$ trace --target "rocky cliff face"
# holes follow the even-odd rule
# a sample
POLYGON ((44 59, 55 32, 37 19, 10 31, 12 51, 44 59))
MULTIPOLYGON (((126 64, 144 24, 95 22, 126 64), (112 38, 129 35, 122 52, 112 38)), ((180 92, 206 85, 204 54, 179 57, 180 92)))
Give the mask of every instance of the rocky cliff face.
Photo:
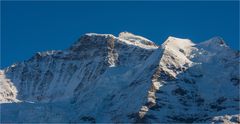
POLYGON ((50 51, 38 53, 28 60, 20 63, 15 64, 2 70, 0 74, 0 87, 1 117, 1 122, 110 122, 148 122, 152 123, 157 122, 180 122, 231 122, 240 123, 239 110, 239 84, 239 52, 232 50, 226 45, 222 39, 217 37, 195 45, 191 40, 170 37, 160 46, 145 38, 126 32, 122 32, 118 37, 108 34, 98 34, 90 33, 84 35, 68 49, 61 51, 50 51))

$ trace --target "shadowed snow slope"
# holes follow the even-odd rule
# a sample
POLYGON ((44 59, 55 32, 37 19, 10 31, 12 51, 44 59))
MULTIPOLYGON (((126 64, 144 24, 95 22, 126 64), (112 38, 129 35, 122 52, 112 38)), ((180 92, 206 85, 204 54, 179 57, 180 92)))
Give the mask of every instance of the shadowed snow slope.
POLYGON ((68 49, 61 51, 49 51, 36 53, 33 57, 26 61, 17 63, 0 71, 0 84, 1 122, 62 122, 66 123, 83 122, 87 123, 104 122, 127 122, 166 123, 201 122, 206 123, 231 122, 240 123, 239 109, 239 56, 239 52, 232 50, 224 43, 223 39, 216 37, 204 42, 197 44, 188 39, 183 39, 170 37, 160 46, 149 40, 143 37, 126 32, 121 32, 118 38, 110 34, 104 34, 88 33, 84 35, 68 49))

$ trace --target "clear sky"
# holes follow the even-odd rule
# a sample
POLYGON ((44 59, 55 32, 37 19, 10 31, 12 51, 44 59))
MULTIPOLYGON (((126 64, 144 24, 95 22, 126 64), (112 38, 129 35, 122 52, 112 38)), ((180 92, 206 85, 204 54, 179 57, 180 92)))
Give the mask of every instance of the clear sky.
POLYGON ((239 2, 184 2, 101 2, 79 2, 1 2, 1 67, 5 67, 17 62, 27 60, 38 51, 66 49, 83 34, 88 32, 103 33, 109 33, 117 36, 119 32, 128 31, 145 37, 160 45, 169 35, 181 38, 189 38, 196 42, 200 42, 215 36, 219 36, 223 38, 229 46, 235 49, 239 49, 239 2))

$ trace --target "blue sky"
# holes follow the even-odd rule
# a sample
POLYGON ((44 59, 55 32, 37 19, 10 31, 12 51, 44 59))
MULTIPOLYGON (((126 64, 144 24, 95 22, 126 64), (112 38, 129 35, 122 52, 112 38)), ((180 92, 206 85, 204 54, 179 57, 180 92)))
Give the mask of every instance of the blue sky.
POLYGON ((1 67, 5 67, 17 62, 26 60, 39 51, 52 50, 59 50, 67 48, 83 34, 88 32, 103 33, 110 33, 116 35, 120 32, 127 31, 143 36, 151 40, 160 45, 169 35, 181 38, 189 38, 196 42, 200 42, 215 36, 221 36, 229 46, 235 49, 239 49, 239 2, 206 2, 175 2, 122 2, 79 2, 1 2, 1 67))

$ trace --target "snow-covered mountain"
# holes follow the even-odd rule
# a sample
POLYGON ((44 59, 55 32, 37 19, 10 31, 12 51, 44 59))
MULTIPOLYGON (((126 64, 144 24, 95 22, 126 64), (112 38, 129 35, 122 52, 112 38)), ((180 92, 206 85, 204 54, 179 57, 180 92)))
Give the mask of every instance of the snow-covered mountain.
POLYGON ((67 123, 82 122, 88 123, 103 122, 123 123, 128 122, 133 123, 137 122, 150 123, 180 123, 184 122, 191 123, 206 123, 215 122, 213 123, 225 122, 240 123, 239 91, 240 81, 239 72, 240 52, 232 50, 224 43, 223 39, 216 37, 201 43, 195 44, 190 40, 170 37, 160 46, 149 40, 143 37, 126 32, 121 32, 118 37, 109 34, 101 34, 89 33, 84 35, 68 49, 60 51, 49 51, 36 53, 33 57, 26 61, 14 64, 0 71, 0 82, 1 122, 63 122, 67 123))

